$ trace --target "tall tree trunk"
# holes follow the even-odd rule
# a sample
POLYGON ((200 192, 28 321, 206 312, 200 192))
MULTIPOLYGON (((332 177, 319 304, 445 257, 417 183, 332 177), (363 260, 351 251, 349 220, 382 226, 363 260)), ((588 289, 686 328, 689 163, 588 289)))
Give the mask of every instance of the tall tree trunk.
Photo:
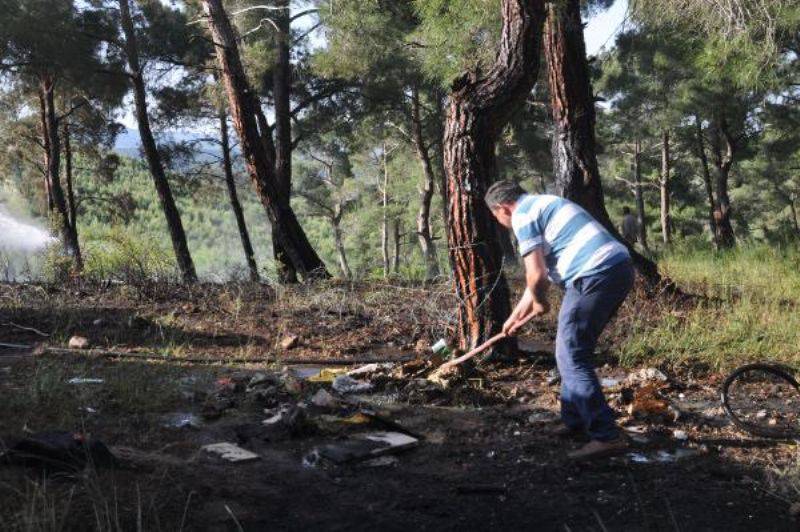
POLYGON ((730 171, 734 162, 735 152, 735 145, 728 128, 726 119, 724 117, 719 120, 719 127, 724 145, 724 151, 721 151, 717 161, 717 198, 716 221, 719 233, 719 246, 723 248, 732 248, 735 244, 735 237, 731 223, 731 205, 728 193, 728 187, 730 171))
POLYGON ((338 203, 331 218, 331 222, 333 230, 335 247, 337 252, 340 270, 344 278, 348 280, 352 278, 352 273, 347 260, 341 228, 341 220, 343 212, 341 205, 338 203))
POLYGON ((76 204, 73 186, 73 157, 71 145, 71 134, 68 122, 65 121, 63 127, 65 163, 66 197, 70 223, 73 231, 77 234, 76 204))
POLYGON ((49 171, 50 165, 49 156, 50 158, 50 151, 45 98, 45 94, 43 90, 39 90, 38 93, 40 108, 40 125, 42 133, 42 142, 44 157, 43 156, 44 176, 44 182, 46 197, 46 205, 48 214, 52 213, 54 207, 54 203, 49 171))
POLYGON ((390 271, 389 236, 388 211, 388 173, 387 146, 384 140, 382 157, 383 173, 382 200, 381 244, 383 268, 383 275, 384 279, 388 278, 390 271))
POLYGON ((401 243, 401 228, 400 219, 396 217, 392 220, 393 240, 394 248, 392 258, 392 270, 394 274, 399 274, 401 243))
POLYGON ((435 177, 428 147, 425 141, 420 109, 421 107, 418 87, 415 84, 412 88, 411 99, 412 108, 411 117, 411 130, 413 146, 422 167, 424 179, 419 189, 420 205, 416 220, 417 224, 417 234, 421 250, 426 267, 426 281, 439 275, 437 256, 432 234, 430 221, 431 211, 431 206, 434 190, 435 177))
POLYGON ((49 182, 52 196, 55 215, 66 253, 72 258, 75 270, 80 271, 83 266, 77 232, 70 221, 69 210, 60 179, 60 140, 54 102, 55 81, 50 75, 44 75, 41 81, 41 89, 42 97, 45 107, 45 134, 49 151, 47 158, 48 165, 47 170, 47 178, 49 182))
POLYGON ((548 4, 544 43, 554 127, 552 150, 555 182, 560 194, 582 206, 621 242, 628 247, 637 269, 649 286, 656 286, 661 280, 656 265, 638 252, 619 235, 606 210, 596 156, 595 125, 595 111, 582 25, 579 0, 560 0, 548 4))
MULTIPOLYGON (((279 0, 275 2, 276 10, 272 16, 276 26, 276 59, 273 71, 273 93, 275 120, 274 126, 276 155, 275 164, 276 178, 282 194, 282 201, 289 202, 291 197, 292 165, 292 143, 290 107, 292 66, 290 60, 290 34, 291 26, 290 19, 289 0, 279 0)), ((298 282, 297 273, 276 235, 276 229, 273 225, 272 232, 273 253, 279 281, 283 283, 294 283, 298 282)), ((287 208, 288 204, 281 207, 287 208)))
POLYGON ((715 203, 709 166, 705 148, 705 144, 702 127, 702 122, 699 115, 695 115, 696 136, 698 157, 700 158, 708 208, 708 222, 709 228, 715 248, 719 249, 718 231, 715 216, 715 203))
POLYGON ((448 216, 449 200, 447 196, 448 188, 448 180, 444 162, 445 158, 444 151, 444 139, 446 119, 446 111, 445 107, 446 99, 437 89, 434 94, 435 102, 437 131, 436 129, 437 141, 435 144, 435 157, 434 157, 439 179, 438 185, 441 199, 441 207, 442 223, 446 224, 449 218, 448 216))
POLYGON ((644 249, 648 251, 646 222, 641 171, 641 141, 637 136, 634 146, 634 191, 637 214, 637 225, 639 241, 644 249))
POLYGON ((669 130, 662 130, 661 159, 661 169, 659 182, 660 194, 660 215, 663 242, 667 247, 672 243, 672 227, 670 205, 671 186, 670 177, 671 166, 670 155, 669 130))
POLYGON ((254 253, 241 204, 239 200, 233 171, 227 121, 227 114, 223 107, 219 110, 220 134, 220 140, 223 163, 223 168, 229 199, 236 221, 241 243, 243 248, 250 275, 250 279, 257 283, 260 279, 254 253))
POLYGON ((240 58, 236 36, 220 0, 203 0, 203 5, 215 48, 218 64, 222 74, 233 122, 238 134, 250 177, 259 198, 264 206, 271 223, 277 228, 277 238, 296 271, 305 279, 330 277, 327 270, 308 240, 280 186, 277 182, 275 167, 275 149, 264 117, 249 85, 240 58))
POLYGON ((498 53, 492 69, 484 75, 473 72, 463 75, 454 82, 450 97, 444 139, 444 161, 447 174, 448 221, 447 226, 449 251, 459 302, 459 344, 462 349, 473 347, 497 332, 510 313, 509 290, 501 268, 501 250, 497 242, 495 223, 484 201, 485 192, 497 175, 495 147, 499 135, 509 118, 533 88, 538 72, 542 26, 545 15, 543 0, 502 0, 502 30, 498 53))
POLYGON ((137 39, 131 15, 129 0, 119 0, 121 24, 125 38, 124 48, 129 69, 129 73, 133 88, 135 109, 140 139, 166 221, 177 263, 184 282, 191 283, 198 281, 194 264, 190 254, 182 221, 171 190, 151 128, 147 108, 146 91, 139 56, 137 39))

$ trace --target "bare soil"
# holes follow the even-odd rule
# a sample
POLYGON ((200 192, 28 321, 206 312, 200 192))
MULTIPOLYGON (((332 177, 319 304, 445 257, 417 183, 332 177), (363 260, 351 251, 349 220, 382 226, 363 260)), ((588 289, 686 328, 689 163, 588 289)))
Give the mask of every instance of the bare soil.
POLYGON ((4 529, 287 530, 525 529, 542 530, 797 530, 789 511, 792 500, 774 481, 776 471, 796 462, 795 445, 747 437, 733 429, 719 407, 717 393, 722 376, 696 369, 667 373, 667 382, 629 382, 625 378, 636 369, 618 367, 612 354, 633 308, 624 308, 601 346, 599 374, 608 380, 608 396, 634 441, 628 454, 587 464, 570 463, 565 453, 581 444, 552 435, 558 410, 558 384, 551 384, 553 317, 530 326, 523 338, 530 351, 516 361, 486 362, 444 391, 412 379, 413 363, 372 377, 376 390, 353 397, 333 393, 330 384, 285 377, 285 360, 352 360, 354 368, 365 358, 425 359, 425 349, 451 326, 453 302, 446 287, 410 287, 330 285, 281 291, 254 285, 199 287, 57 287, 0 285, 0 342, 31 347, 0 349, 0 386, 6 405, 0 412, 0 433, 6 442, 43 430, 71 430, 106 443, 121 459, 118 468, 93 468, 69 475, 47 475, 33 468, 0 466, 0 516, 4 529), (418 447, 402 452, 389 466, 358 462, 342 465, 304 460, 315 448, 366 430, 386 428, 379 423, 350 425, 336 420, 365 408, 421 437, 418 447), (332 410, 309 405, 302 420, 278 429, 263 425, 266 409, 306 402, 322 387, 344 402, 332 410), (108 358, 98 353, 52 354, 40 347, 64 347, 74 333, 87 337, 94 348, 159 356, 153 361, 108 358), (261 456, 257 461, 233 465, 199 449, 204 445, 224 441, 237 443, 261 456), (281 382, 259 395, 244 389, 257 372, 281 382), (670 410, 635 411, 644 400, 670 405, 670 410), (74 376, 104 379, 102 384, 67 384, 74 376), (288 350, 279 346, 288 335, 298 335, 298 345, 288 350), (211 416, 207 406, 223 402, 225 407, 211 416), (195 426, 174 426, 185 417, 195 426))

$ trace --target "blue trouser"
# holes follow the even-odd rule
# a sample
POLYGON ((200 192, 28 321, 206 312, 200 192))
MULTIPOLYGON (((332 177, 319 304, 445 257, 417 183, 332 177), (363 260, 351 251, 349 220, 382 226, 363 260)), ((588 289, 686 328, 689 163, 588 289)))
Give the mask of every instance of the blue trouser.
POLYGON ((626 260, 596 274, 577 279, 566 288, 559 315, 556 343, 556 360, 562 382, 561 395, 561 414, 563 422, 569 427, 586 431, 592 439, 607 441, 615 439, 618 435, 613 413, 606 401, 593 366, 594 350, 598 339, 605 326, 624 300, 633 285, 634 273, 630 260, 626 260))

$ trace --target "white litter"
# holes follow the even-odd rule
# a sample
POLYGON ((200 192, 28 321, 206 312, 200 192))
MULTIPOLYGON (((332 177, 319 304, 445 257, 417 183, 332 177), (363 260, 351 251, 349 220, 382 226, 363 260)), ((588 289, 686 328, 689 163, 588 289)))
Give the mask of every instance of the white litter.
POLYGON ((70 384, 103 384, 105 380, 97 378, 84 378, 74 377, 67 382, 70 384))
POLYGON ((202 450, 210 453, 219 455, 224 460, 235 463, 252 461, 261 458, 257 454, 242 448, 234 444, 226 442, 211 444, 203 446, 202 450))

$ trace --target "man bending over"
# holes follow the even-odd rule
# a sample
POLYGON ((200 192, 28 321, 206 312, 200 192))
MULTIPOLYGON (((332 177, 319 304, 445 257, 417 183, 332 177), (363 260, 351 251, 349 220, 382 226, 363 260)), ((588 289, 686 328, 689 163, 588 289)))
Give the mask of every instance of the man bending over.
POLYGON ((526 289, 503 327, 504 332, 513 336, 526 318, 547 313, 550 308, 547 300, 548 278, 565 289, 559 315, 556 342, 556 360, 561 379, 561 418, 564 425, 557 430, 558 435, 581 437, 588 434, 590 441, 569 455, 572 459, 589 459, 620 453, 627 448, 627 441, 616 425, 613 413, 606 401, 594 369, 593 359, 596 343, 605 326, 624 300, 633 285, 634 273, 629 253, 602 225, 577 204, 558 196, 543 194, 529 194, 518 184, 512 181, 501 181, 491 185, 484 200, 500 224, 514 230, 524 262, 526 275, 526 289))

